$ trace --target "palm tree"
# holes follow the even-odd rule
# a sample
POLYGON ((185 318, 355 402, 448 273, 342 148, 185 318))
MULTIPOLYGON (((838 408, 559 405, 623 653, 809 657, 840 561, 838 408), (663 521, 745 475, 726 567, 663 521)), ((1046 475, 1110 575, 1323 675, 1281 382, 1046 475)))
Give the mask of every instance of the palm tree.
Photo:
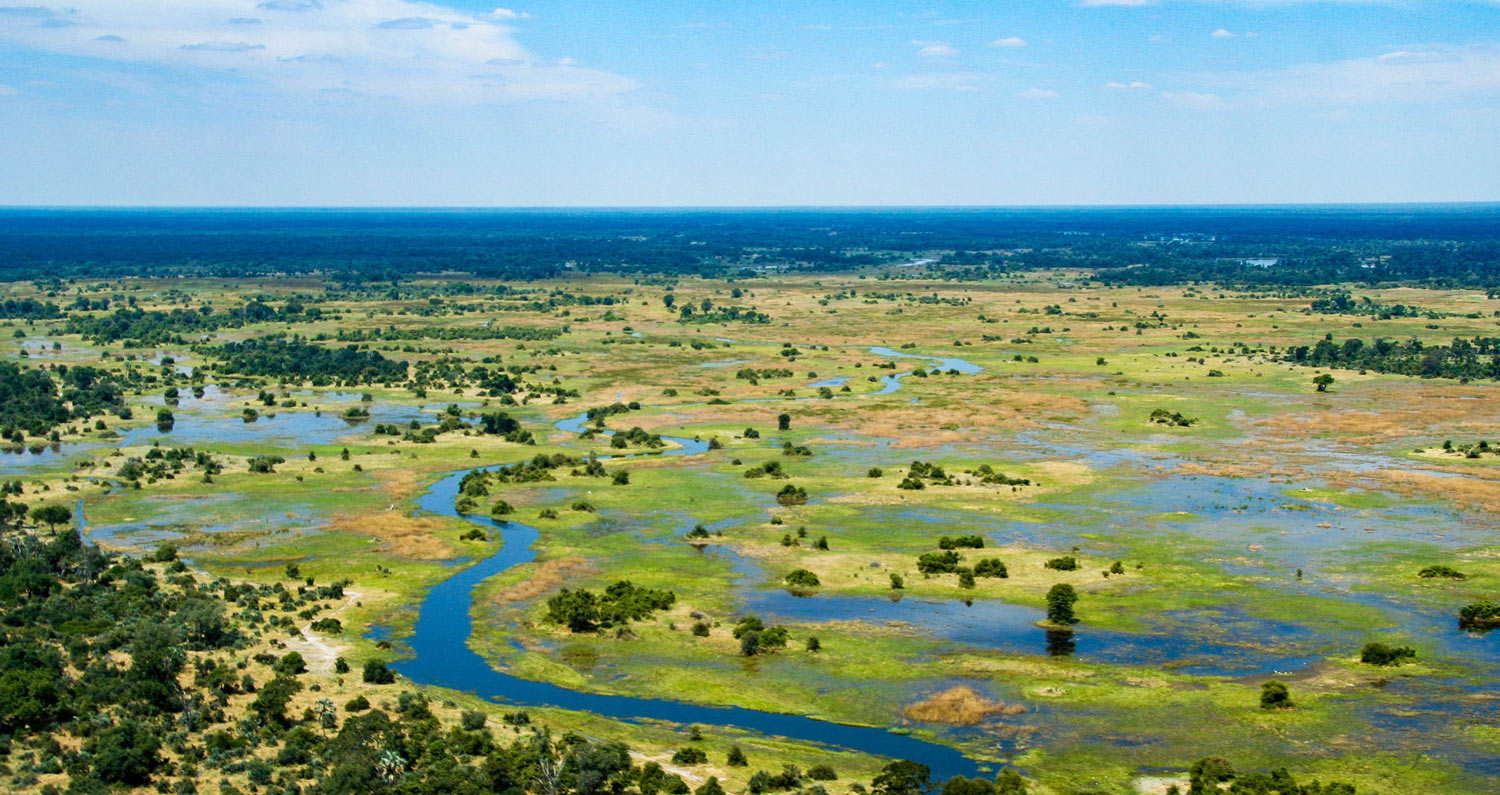
POLYGON ((382 778, 392 784, 404 769, 406 762, 397 752, 389 750, 383 750, 377 761, 377 769, 382 778))

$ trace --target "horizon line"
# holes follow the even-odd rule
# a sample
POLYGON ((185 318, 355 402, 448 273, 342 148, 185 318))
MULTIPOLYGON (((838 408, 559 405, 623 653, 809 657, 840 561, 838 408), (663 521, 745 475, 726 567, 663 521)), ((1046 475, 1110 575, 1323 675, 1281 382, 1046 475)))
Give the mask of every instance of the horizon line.
POLYGON ((386 205, 190 205, 124 204, 113 205, 67 204, 44 205, 0 204, 0 212, 157 211, 294 212, 665 212, 711 211, 734 212, 817 211, 961 211, 1032 210, 1117 210, 1226 209, 1253 210, 1257 209, 1460 208, 1500 208, 1500 199, 1492 200, 1420 201, 1230 203, 1084 204, 1023 204, 835 205, 798 204, 776 205, 386 205))

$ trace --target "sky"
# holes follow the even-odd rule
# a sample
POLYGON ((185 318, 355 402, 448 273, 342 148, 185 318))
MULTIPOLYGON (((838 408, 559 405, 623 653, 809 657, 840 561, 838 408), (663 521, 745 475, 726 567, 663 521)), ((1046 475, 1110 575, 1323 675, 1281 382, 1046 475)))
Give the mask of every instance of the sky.
POLYGON ((986 2, 554 0, 496 8, 490 0, 0 0, 0 205, 333 206, 693 206, 1231 204, 1500 201, 1500 0, 990 0, 986 2))

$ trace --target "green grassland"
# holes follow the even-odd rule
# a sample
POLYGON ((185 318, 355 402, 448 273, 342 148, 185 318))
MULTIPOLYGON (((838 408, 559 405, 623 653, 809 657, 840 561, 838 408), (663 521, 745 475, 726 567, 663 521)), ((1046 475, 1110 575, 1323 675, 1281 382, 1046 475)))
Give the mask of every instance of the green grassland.
MULTIPOLYGON (((412 365, 456 362, 537 366, 510 402, 470 385, 429 386, 422 397, 399 385, 235 384, 211 374, 212 347, 131 348, 60 334, 61 321, 0 322, 0 356, 147 373, 149 387, 127 397, 134 418, 63 428, 61 452, 0 476, 25 481, 27 501, 81 506, 93 537, 125 550, 148 551, 167 536, 206 574, 274 583, 289 562, 320 581, 352 580, 343 633, 327 639, 352 661, 401 653, 426 590, 504 542, 462 537, 473 526, 458 517, 415 515, 417 499, 445 473, 554 455, 644 453, 553 429, 553 422, 618 402, 640 407, 608 417, 607 428, 718 441, 700 456, 644 455, 605 462, 629 484, 553 470, 554 481, 492 485, 479 513, 501 498, 540 533, 535 561, 501 573, 474 591, 472 648, 513 675, 595 692, 736 706, 909 731, 960 747, 992 765, 1015 764, 1045 792, 1133 792, 1135 779, 1220 754, 1249 769, 1285 766, 1386 793, 1493 791, 1469 766, 1496 751, 1493 716, 1466 687, 1495 674, 1494 655, 1468 654, 1451 618, 1463 603, 1496 598, 1500 569, 1491 516, 1500 505, 1496 460, 1441 455, 1443 440, 1500 439, 1497 386, 1339 371, 1329 392, 1314 389, 1315 369, 1287 364, 1269 349, 1353 336, 1443 341, 1495 332, 1496 301, 1464 291, 1358 291, 1379 300, 1436 308, 1469 305, 1486 317, 1376 319, 1307 313, 1308 298, 1176 288, 1104 289, 1046 277, 963 284, 786 275, 735 283, 681 278, 672 289, 679 302, 741 303, 772 315, 769 325, 679 323, 657 287, 604 276, 541 285, 519 296, 340 294, 321 304, 322 320, 224 329, 212 343, 287 333, 335 346, 338 333, 475 328, 481 324, 567 331, 550 340, 420 338, 361 343, 412 365), (1054 583, 1076 588, 1080 640, 1095 632, 1228 643, 1311 662, 1286 671, 1210 675, 1157 665, 954 641, 915 625, 869 620, 787 620, 787 648, 745 658, 731 632, 750 594, 779 590, 795 568, 818 575, 811 598, 890 599, 896 573, 904 600, 1009 604, 1040 612, 1054 583), (464 418, 505 410, 536 437, 521 445, 465 427, 422 444, 373 433, 371 421, 332 427, 313 441, 254 434, 158 442, 210 452, 223 470, 207 480, 195 469, 120 487, 122 465, 149 455, 155 436, 121 449, 119 434, 152 426, 165 386, 219 383, 222 400, 180 400, 175 414, 242 429, 263 388, 294 402, 261 412, 335 419, 347 404, 332 393, 368 393, 372 408, 413 410, 430 426, 446 403, 461 403, 464 418), (573 633, 547 619, 547 599, 563 587, 599 590, 618 580, 675 592, 675 606, 616 631, 573 633), (960 549, 965 565, 996 556, 1010 574, 963 587, 955 574, 922 575, 915 562, 945 535, 983 534, 985 549, 960 549), (962 684, 1014 709, 962 727, 908 717, 911 705, 962 684), (881 378, 925 365, 870 352, 876 346, 979 364, 981 373, 908 375, 887 395, 881 378), (1360 644, 1377 639, 1414 646, 1418 661, 1390 670, 1357 663, 1360 644), (619 298, 615 306, 528 307, 551 290, 619 298), (1274 676, 1291 684, 1295 710, 1259 708, 1259 684, 1274 676), (941 466, 956 482, 900 489, 915 460, 941 466), (1444 704, 1469 721, 1396 720, 1444 704), (1463 580, 1417 578, 1418 569, 1446 563, 1469 575, 1463 580), (152 353, 171 353, 196 376, 142 362, 152 353), (808 492, 807 504, 779 505, 776 494, 789 483, 808 492), (1029 484, 981 484, 979 465, 1029 484), (1152 423, 1154 410, 1180 413, 1189 425, 1152 423), (251 472, 250 460, 283 456, 271 473, 251 472), (1290 654, 1273 628, 1300 627, 1290 654), (1044 563, 1070 554, 1080 567, 1059 572, 1044 563), (744 475, 774 462, 786 477, 744 475), (693 545, 685 534, 701 523, 712 535, 693 545), (822 396, 812 381, 848 378, 822 396)), ((324 287, 311 280, 202 280, 104 282, 94 294, 150 308, 317 295, 324 287)), ((844 775, 829 791, 879 770, 874 757, 712 729, 698 781, 715 774, 737 792, 749 773, 720 764, 731 742, 743 746, 757 769, 830 760, 844 775)), ((563 731, 626 739, 664 760, 682 741, 681 728, 537 708, 533 716, 563 731)), ((436 697, 471 706, 474 697, 440 690, 436 697)), ((12 284, 13 297, 38 296, 32 285, 12 284)))

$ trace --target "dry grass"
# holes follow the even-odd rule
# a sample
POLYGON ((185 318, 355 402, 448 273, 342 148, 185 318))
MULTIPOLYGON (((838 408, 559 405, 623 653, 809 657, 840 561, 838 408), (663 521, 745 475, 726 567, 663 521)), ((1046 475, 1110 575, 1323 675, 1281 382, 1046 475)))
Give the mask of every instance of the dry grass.
POLYGON ((1012 715, 1024 712, 1024 708, 986 699, 976 691, 966 686, 958 686, 907 706, 903 711, 904 716, 913 720, 959 726, 974 726, 996 715, 1012 715))
POLYGON ((437 534, 444 526, 442 522, 432 518, 410 516, 393 511, 346 514, 335 517, 325 527, 331 531, 356 533, 383 541, 387 551, 399 557, 416 560, 451 560, 455 553, 451 544, 437 534))
POLYGON ((524 580, 508 587, 490 597, 493 605, 504 607, 524 603, 579 579, 594 571, 585 558, 571 556, 546 561, 538 565, 533 573, 524 580))

